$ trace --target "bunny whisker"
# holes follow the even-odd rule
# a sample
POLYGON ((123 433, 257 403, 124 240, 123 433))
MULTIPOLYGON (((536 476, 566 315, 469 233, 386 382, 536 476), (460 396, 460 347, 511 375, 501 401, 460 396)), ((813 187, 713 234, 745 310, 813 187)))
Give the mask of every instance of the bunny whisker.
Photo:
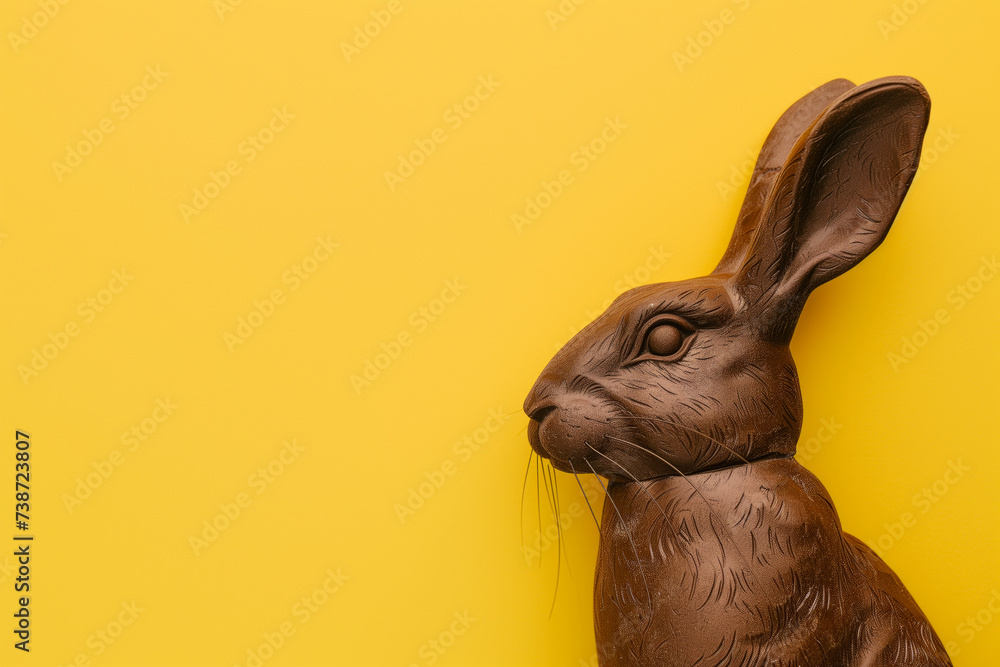
MULTIPOLYGON (((664 520, 664 523, 673 535, 675 539, 679 537, 672 523, 667 516, 663 508, 649 490, 647 485, 643 483, 625 468, 622 464, 596 449, 588 442, 584 443, 593 451, 615 465, 623 471, 635 482, 643 489, 653 503, 658 509, 664 520)), ((672 541, 669 544, 671 551, 675 549, 672 541)))
POLYGON ((626 533, 636 559, 636 564, 643 581, 647 598, 650 619, 652 615, 652 600, 648 584, 638 551, 635 543, 627 524, 624 520, 607 488, 588 460, 584 459, 594 476, 604 491, 607 498, 611 503, 620 522, 626 533))
MULTIPOLYGON (((541 519, 540 500, 541 488, 540 477, 541 455, 535 457, 536 483, 536 506, 539 536, 541 534, 542 528, 541 519)), ((539 567, 541 567, 542 555, 541 550, 539 550, 539 567)))
MULTIPOLYGON (((561 521, 562 514, 561 513, 557 480, 557 472, 554 466, 550 463, 549 467, 552 478, 552 486, 554 494, 557 518, 557 525, 558 537, 561 545, 562 530, 561 521)), ((568 572, 572 575, 568 556, 568 552, 563 551, 563 556, 566 560, 568 572)))
POLYGON ((572 472, 589 510, 597 527, 598 531, 600 531, 600 523, 597 519, 592 506, 579 478, 571 461, 569 462, 572 472))
POLYGON ((749 460, 719 440, 715 439, 699 430, 692 428, 671 420, 649 416, 644 417, 624 416, 613 416, 608 419, 630 419, 646 421, 663 422, 672 426, 680 428, 699 435, 705 438, 711 442, 722 447, 738 458, 744 463, 748 464, 749 460))
POLYGON ((521 546, 524 547, 523 523, 524 502, 528 477, 531 467, 532 461, 535 455, 534 451, 529 449, 529 457, 522 486, 522 489, 520 505, 520 528, 521 546))
POLYGON ((550 488, 550 480, 548 468, 545 467, 545 461, 542 461, 542 473, 541 475, 545 490, 550 512, 553 518, 557 519, 556 512, 550 488))
POLYGON ((557 598, 561 572, 562 552, 562 531, 559 516, 556 482, 553 469, 550 462, 549 469, 546 474, 552 476, 551 483, 552 483, 555 511, 554 515, 557 529, 557 568, 555 588, 552 603, 550 607, 549 618, 551 618, 557 598))

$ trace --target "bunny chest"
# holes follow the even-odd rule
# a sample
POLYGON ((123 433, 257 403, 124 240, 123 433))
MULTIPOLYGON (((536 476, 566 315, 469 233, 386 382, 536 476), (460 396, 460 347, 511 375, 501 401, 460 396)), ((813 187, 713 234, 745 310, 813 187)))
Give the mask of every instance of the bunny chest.
POLYGON ((595 620, 601 665, 768 665, 767 660, 783 654, 801 657, 803 642, 836 643, 837 626, 846 609, 843 585, 831 590, 842 569, 843 541, 837 516, 821 483, 792 459, 767 459, 718 471, 625 484, 611 484, 603 513, 595 592, 595 620))

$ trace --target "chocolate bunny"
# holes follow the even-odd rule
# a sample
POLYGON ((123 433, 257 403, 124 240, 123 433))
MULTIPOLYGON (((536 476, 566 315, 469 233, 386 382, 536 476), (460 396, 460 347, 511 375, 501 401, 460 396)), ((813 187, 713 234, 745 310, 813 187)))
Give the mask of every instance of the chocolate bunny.
POLYGON ((830 81, 798 101, 780 118, 762 147, 728 248, 718 266, 707 277, 638 287, 625 293, 561 349, 546 367, 523 403, 533 450, 561 472, 597 474, 607 479, 596 576, 594 610, 599 661, 602 666, 756 666, 807 667, 952 665, 947 653, 919 607, 890 568, 860 540, 844 533, 830 496, 819 480, 793 459, 802 423, 801 394, 788 342, 810 291, 859 263, 882 242, 914 177, 930 110, 929 96, 918 80, 889 76, 857 86, 845 80, 830 81))

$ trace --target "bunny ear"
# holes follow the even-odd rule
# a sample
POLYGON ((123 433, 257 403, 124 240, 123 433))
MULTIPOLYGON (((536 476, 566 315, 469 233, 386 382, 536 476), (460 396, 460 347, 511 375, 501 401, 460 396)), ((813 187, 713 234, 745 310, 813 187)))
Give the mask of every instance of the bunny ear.
POLYGON ((767 198, 752 244, 732 280, 764 335, 776 341, 788 342, 804 302, 813 289, 856 265, 882 242, 894 219, 916 171, 930 110, 930 99, 920 82, 908 77, 886 77, 858 86, 832 102, 794 145, 767 198))
POLYGON ((753 234, 759 223, 765 200, 772 187, 774 181, 795 143, 825 108, 844 93, 854 88, 856 84, 844 79, 836 79, 817 88, 793 104, 779 119, 765 141, 754 168, 743 204, 729 245, 723 257, 713 273, 732 274, 740 267, 752 240, 753 234))

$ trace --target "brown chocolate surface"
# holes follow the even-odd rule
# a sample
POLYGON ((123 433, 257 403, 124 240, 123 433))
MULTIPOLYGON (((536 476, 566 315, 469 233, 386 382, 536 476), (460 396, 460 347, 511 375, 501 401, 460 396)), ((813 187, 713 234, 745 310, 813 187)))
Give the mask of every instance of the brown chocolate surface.
POLYGON ((625 293, 551 359, 524 402, 531 448, 559 470, 575 475, 596 474, 608 479, 595 586, 595 621, 599 659, 602 666, 932 666, 952 664, 937 636, 896 575, 865 544, 843 532, 832 499, 819 481, 792 458, 801 429, 802 407, 797 375, 788 344, 810 291, 859 263, 884 240, 916 171, 931 104, 925 89, 911 77, 887 77, 856 86, 845 80, 830 81, 795 103, 778 121, 761 150, 730 244, 716 269, 707 277, 642 286, 625 293))

